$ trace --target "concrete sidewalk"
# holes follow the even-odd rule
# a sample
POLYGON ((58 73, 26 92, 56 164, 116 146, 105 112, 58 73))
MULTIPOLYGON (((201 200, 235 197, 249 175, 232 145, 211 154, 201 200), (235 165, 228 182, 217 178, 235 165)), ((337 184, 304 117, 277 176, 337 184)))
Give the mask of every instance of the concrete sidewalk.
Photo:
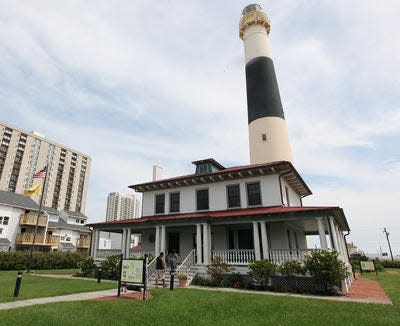
POLYGON ((59 296, 40 298, 32 299, 16 301, 4 303, 0 303, 0 310, 4 310, 17 308, 35 305, 42 304, 59 302, 88 300, 98 298, 115 295, 117 294, 117 289, 112 289, 108 290, 98 291, 94 292, 80 293, 59 296))

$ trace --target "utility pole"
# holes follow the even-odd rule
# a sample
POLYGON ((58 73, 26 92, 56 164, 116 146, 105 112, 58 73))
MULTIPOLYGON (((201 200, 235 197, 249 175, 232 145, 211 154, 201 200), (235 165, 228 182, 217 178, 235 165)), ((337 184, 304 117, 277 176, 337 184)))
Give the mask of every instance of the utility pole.
POLYGON ((386 227, 385 227, 383 232, 385 233, 387 240, 388 244, 391 257, 392 263, 394 260, 391 247, 389 239, 389 234, 386 229, 386 227))

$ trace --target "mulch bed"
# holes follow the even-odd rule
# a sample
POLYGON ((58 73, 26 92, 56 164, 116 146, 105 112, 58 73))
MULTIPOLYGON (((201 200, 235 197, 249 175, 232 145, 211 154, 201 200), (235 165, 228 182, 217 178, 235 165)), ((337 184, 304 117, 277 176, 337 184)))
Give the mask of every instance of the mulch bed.
MULTIPOLYGON (((121 293, 121 296, 119 298, 117 295, 101 297, 92 299, 90 300, 94 301, 104 301, 123 300, 143 300, 143 292, 135 291, 131 292, 129 292, 121 293)), ((145 300, 149 300, 153 298, 153 297, 150 291, 147 291, 147 299, 145 300)))

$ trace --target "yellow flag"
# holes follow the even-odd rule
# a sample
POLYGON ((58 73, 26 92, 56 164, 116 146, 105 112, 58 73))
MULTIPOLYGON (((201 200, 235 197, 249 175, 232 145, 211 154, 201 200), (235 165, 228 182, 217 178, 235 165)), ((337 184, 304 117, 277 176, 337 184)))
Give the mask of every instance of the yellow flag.
POLYGON ((23 195, 28 196, 30 196, 34 194, 38 196, 40 196, 41 192, 41 183, 38 183, 29 188, 24 191, 23 195))

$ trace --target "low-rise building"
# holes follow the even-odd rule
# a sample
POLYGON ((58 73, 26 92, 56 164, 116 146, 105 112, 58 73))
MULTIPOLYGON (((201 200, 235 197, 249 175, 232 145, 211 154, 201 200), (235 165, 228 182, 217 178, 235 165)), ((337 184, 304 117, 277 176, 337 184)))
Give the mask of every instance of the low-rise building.
POLYGON ((29 250, 34 240, 36 250, 45 251, 87 251, 90 247, 90 229, 85 225, 87 217, 80 213, 65 211, 60 212, 53 208, 44 206, 38 220, 38 215, 39 205, 29 197, 10 192, 0 191, 0 251, 6 251, 29 250), (37 228, 35 236, 36 223, 37 228))

